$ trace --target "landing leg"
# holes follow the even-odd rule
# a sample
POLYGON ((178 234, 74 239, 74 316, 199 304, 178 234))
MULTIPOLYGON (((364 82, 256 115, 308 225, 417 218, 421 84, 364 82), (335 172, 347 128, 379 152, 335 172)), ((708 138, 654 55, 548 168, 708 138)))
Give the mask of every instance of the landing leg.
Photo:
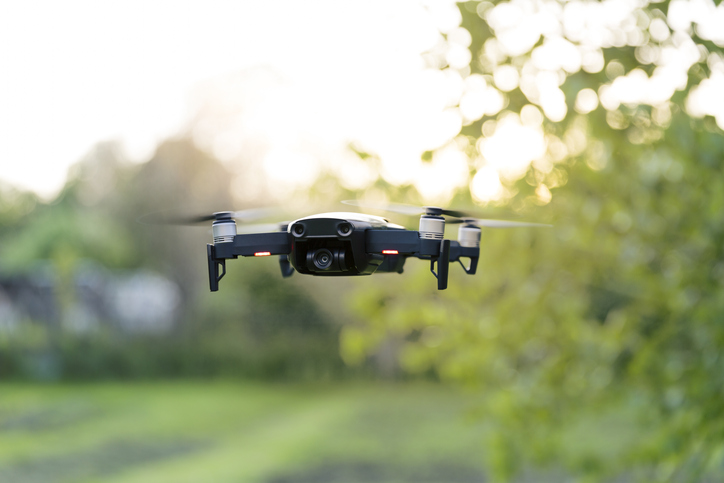
POLYGON ((210 288, 211 292, 218 291, 218 282, 222 279, 226 272, 225 265, 225 259, 217 259, 215 256, 215 246, 207 243, 207 253, 209 276, 210 288), (222 272, 219 274, 219 267, 221 267, 222 272))
POLYGON ((449 267, 450 241, 446 239, 441 241, 439 257, 431 260, 431 271, 438 281, 438 290, 444 290, 447 288, 448 280, 449 267), (437 274, 434 270, 435 263, 437 261, 438 270, 437 274))

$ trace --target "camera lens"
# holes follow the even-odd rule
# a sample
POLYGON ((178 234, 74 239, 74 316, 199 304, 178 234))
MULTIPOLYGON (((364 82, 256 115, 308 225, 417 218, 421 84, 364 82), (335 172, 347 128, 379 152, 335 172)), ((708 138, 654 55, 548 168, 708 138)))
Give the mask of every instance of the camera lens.
POLYGON ((300 224, 295 224, 292 228, 292 232, 294 236, 299 237, 303 235, 305 231, 305 229, 304 225, 300 224))
POLYGON ((313 262, 316 267, 321 270, 326 270, 332 265, 333 261, 333 256, 331 252, 327 249, 320 249, 315 252, 313 258, 313 262))
POLYGON ((339 235, 343 236, 347 236, 351 233, 352 229, 351 225, 348 223, 340 223, 337 227, 337 231, 339 235))

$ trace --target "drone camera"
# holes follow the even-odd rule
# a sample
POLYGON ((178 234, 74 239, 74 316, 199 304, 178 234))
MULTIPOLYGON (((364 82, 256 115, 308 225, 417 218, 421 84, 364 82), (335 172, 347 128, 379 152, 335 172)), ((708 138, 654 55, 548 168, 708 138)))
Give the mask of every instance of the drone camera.
POLYGON ((327 249, 321 249, 309 254, 313 260, 313 264, 318 268, 322 270, 328 269, 332 264, 333 260, 333 256, 331 252, 327 249))
POLYGON ((321 271, 336 272, 343 272, 348 270, 345 258, 345 250, 338 248, 331 249, 325 248, 321 248, 316 250, 307 252, 307 267, 311 269, 312 266, 321 271))

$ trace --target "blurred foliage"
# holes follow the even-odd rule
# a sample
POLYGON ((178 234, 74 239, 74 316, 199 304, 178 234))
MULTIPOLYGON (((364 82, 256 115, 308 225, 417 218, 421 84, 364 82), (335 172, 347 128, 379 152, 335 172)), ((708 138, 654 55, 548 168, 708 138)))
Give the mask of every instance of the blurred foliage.
POLYGON ((232 208, 228 173, 218 161, 194 147, 189 140, 170 140, 160 146, 151 160, 139 166, 128 163, 115 143, 100 144, 73 168, 64 190, 52 204, 39 203, 30 196, 5 189, 0 195, 13 202, 3 205, 2 243, 0 261, 4 282, 18 290, 19 285, 38 293, 37 283, 46 284, 50 289, 29 303, 49 306, 37 320, 24 320, 14 328, 0 332, 0 374, 3 378, 78 379, 185 377, 237 377, 275 379, 316 380, 339 377, 346 371, 337 351, 339 326, 300 286, 282 281, 276 265, 250 263, 247 270, 231 270, 223 285, 229 297, 214 297, 206 292, 208 278, 204 246, 210 239, 207 227, 181 227, 138 223, 144 215, 166 212, 174 214, 200 214, 232 208), (170 278, 180 290, 179 309, 170 331, 133 332, 109 319, 78 330, 79 281, 85 275, 93 289, 93 277, 87 278, 89 267, 102 267, 112 279, 134 269, 154 270, 170 278))
MULTIPOLYGON (((506 480, 530 465, 553 464, 588 479, 624 474, 647 481, 700 481, 709 470, 721 467, 724 450, 724 361, 720 355, 724 342, 724 300, 720 294, 724 283, 724 192, 721 179, 724 137, 712 118, 691 119, 683 109, 687 93, 708 72, 705 57, 689 70, 690 84, 663 106, 623 105, 608 111, 601 107, 584 116, 574 110, 576 95, 582 88, 598 89, 610 80, 604 67, 599 73, 576 72, 566 76, 562 88, 569 112, 561 122, 543 121, 544 133, 567 144, 569 154, 546 171, 532 165, 524 178, 509 187, 515 194, 509 205, 524 216, 555 224, 554 230, 483 231, 479 272, 472 278, 455 269, 448 290, 437 294, 424 268, 414 267, 420 278, 384 282, 359 292, 352 303, 365 322, 344 327, 341 352, 347 362, 362 361, 384 341, 398 340, 402 367, 417 374, 433 372, 443 379, 461 383, 486 396, 479 414, 496 427, 491 436, 488 463, 498 479, 506 480), (579 451, 572 452, 566 434, 585 420, 635 413, 643 432, 631 438, 624 425, 612 423, 622 442, 606 451, 593 442, 602 434, 580 432, 579 451), (549 203, 535 196, 535 188, 545 183, 554 193, 549 203)), ((481 51, 494 32, 478 12, 494 5, 469 1, 460 5, 464 26, 471 34, 471 73, 483 74, 490 83, 497 64, 484 61, 481 51)), ((518 87, 505 95, 508 110, 481 119, 463 128, 473 155, 485 121, 498 119, 532 102, 518 87)), ((640 65, 631 46, 603 48, 606 65, 615 60, 629 70, 640 65)), ((652 4, 641 9, 650 17, 663 18, 666 5, 652 4)), ((528 52, 498 62, 520 68, 532 55, 528 52)), ((717 46, 693 36, 703 48, 721 52, 717 46)), ((458 206, 470 203, 468 195, 458 196, 458 206)))

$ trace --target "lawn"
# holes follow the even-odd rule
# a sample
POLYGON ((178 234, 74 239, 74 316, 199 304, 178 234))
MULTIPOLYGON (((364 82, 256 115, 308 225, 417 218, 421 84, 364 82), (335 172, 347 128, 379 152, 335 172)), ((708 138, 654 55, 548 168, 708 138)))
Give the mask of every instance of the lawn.
POLYGON ((483 482, 483 427, 465 415, 475 404, 471 398, 440 385, 406 384, 279 385, 223 382, 162 382, 64 385, 0 384, 0 481, 6 483, 53 482, 265 482, 272 483, 331 482, 483 482))

